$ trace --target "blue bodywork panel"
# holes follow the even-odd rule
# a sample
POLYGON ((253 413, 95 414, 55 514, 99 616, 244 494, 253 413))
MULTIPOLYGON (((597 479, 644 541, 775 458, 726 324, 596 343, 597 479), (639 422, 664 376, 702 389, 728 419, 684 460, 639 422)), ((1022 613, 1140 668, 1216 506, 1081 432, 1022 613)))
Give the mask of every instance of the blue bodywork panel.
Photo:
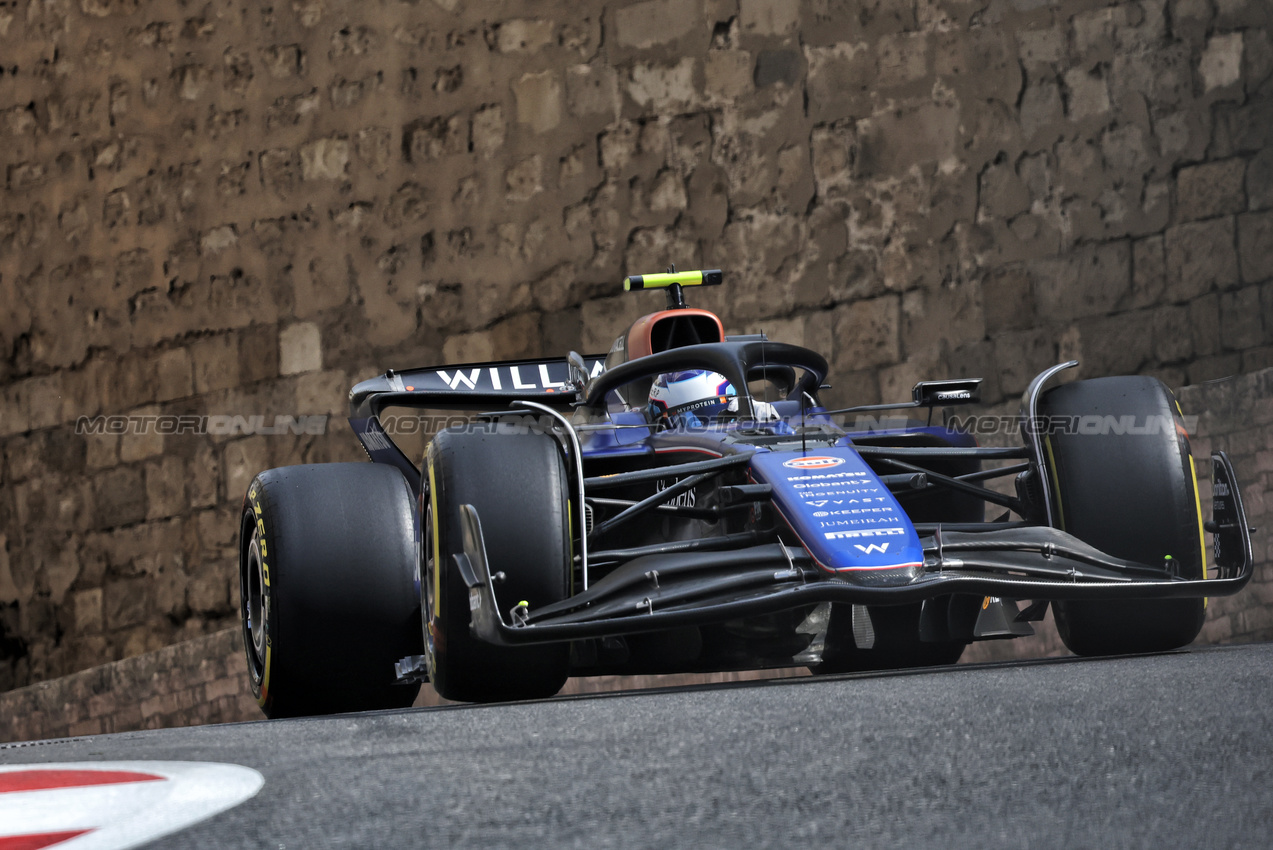
POLYGON ((889 490, 851 447, 835 447, 806 452, 758 452, 751 461, 751 476, 758 482, 772 485, 774 506, 819 566, 833 572, 915 568, 923 563, 923 551, 910 519, 889 490))

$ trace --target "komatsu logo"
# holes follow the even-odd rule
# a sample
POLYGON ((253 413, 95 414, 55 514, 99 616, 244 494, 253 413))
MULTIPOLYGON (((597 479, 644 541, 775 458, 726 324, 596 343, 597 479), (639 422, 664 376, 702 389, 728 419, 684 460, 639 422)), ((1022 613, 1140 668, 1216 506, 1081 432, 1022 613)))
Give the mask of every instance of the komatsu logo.
POLYGON ((818 468, 828 468, 840 465, 845 462, 843 458, 827 456, 806 456, 808 457, 795 458, 784 462, 783 466, 787 468, 805 469, 818 468))
POLYGON ((867 537, 890 536, 902 536, 906 534, 905 529, 901 528, 884 528, 882 529, 870 529, 824 532, 824 538, 830 540, 867 537))
MULTIPOLYGON (((868 474, 864 471, 850 471, 846 472, 842 472, 823 474, 810 474, 804 475, 788 476, 786 480, 792 482, 820 480, 839 479, 853 477, 864 477, 868 474)), ((821 485, 796 484, 795 487, 802 487, 819 486, 821 485)))

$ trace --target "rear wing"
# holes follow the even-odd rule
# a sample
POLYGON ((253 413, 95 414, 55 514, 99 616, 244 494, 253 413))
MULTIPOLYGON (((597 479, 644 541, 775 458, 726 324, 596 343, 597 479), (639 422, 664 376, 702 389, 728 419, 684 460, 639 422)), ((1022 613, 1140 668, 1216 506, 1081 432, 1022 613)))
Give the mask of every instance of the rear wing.
MULTIPOLYGON (((387 434, 379 418, 384 409, 391 406, 438 410, 469 411, 505 407, 515 401, 526 401, 566 408, 577 400, 576 388, 569 383, 570 367, 566 358, 491 362, 420 368, 402 371, 389 370, 383 375, 358 383, 349 392, 350 424, 372 461, 396 466, 405 476, 415 492, 420 493, 420 471, 387 434)), ((593 379, 604 370, 604 355, 584 356, 587 378, 593 379)))
MULTIPOLYGON (((469 410, 490 406, 501 406, 515 400, 526 400, 556 406, 567 406, 576 400, 575 388, 569 384, 569 364, 565 358, 474 363, 399 371, 389 370, 383 375, 362 382, 350 389, 350 418, 376 417, 386 406, 398 406, 447 410, 469 410)), ((590 379, 600 374, 604 367, 604 354, 583 357, 590 379)))

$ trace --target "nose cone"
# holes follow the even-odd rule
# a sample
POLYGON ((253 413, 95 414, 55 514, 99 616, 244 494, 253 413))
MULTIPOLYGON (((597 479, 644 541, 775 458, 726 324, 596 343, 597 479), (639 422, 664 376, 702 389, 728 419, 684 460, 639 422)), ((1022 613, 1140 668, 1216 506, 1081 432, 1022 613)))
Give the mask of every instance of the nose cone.
POLYGON ((821 568, 861 583, 896 585, 908 583, 918 573, 923 561, 922 548, 910 520, 890 491, 851 447, 837 447, 808 452, 760 452, 752 460, 752 477, 773 487, 775 508, 821 568))

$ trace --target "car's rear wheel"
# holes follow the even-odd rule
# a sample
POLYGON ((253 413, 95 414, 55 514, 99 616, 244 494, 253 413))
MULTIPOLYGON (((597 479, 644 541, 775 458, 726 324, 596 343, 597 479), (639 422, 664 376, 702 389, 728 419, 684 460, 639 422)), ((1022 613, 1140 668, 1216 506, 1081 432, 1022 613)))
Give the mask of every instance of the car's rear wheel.
POLYGON ((947 665, 957 663, 967 644, 963 641, 924 642, 919 639, 921 604, 890 606, 859 606, 837 604, 831 606, 830 619, 821 663, 810 667, 811 672, 819 675, 861 671, 947 665), (855 638, 854 607, 860 608, 858 616, 869 618, 869 625, 859 619, 855 638))
POLYGON ((396 660, 421 653, 419 599, 416 587, 412 492, 399 470, 366 462, 284 467, 261 472, 247 490, 240 526, 239 565, 242 628, 252 691, 266 715, 271 718, 405 707, 414 702, 419 685, 394 685, 396 660))
MULTIPOLYGON (((1044 438, 1057 526, 1109 554, 1151 565, 1168 565, 1177 575, 1191 579, 1204 578, 1205 556, 1195 474, 1187 436, 1175 398, 1162 382, 1152 377, 1126 376, 1079 381, 1058 387, 1042 395, 1038 413, 1051 423, 1044 438)), ((1177 600, 1073 601, 1054 603, 1055 620, 1062 640, 1071 651, 1081 656, 1172 650, 1194 641, 1205 618, 1204 599, 1177 600)))
POLYGON ((569 673, 569 644, 551 644, 509 648, 483 643, 471 633, 468 591, 452 555, 464 551, 459 509, 466 503, 478 510, 490 569, 506 576, 495 588, 506 621, 513 606, 524 601, 531 609, 567 598, 571 569, 571 542, 568 481, 559 443, 550 435, 502 427, 488 431, 444 430, 430 444, 426 458, 427 491, 424 507, 424 534, 421 547, 425 652, 432 684, 441 696, 451 700, 483 702, 539 698, 553 695, 561 689, 569 673))

